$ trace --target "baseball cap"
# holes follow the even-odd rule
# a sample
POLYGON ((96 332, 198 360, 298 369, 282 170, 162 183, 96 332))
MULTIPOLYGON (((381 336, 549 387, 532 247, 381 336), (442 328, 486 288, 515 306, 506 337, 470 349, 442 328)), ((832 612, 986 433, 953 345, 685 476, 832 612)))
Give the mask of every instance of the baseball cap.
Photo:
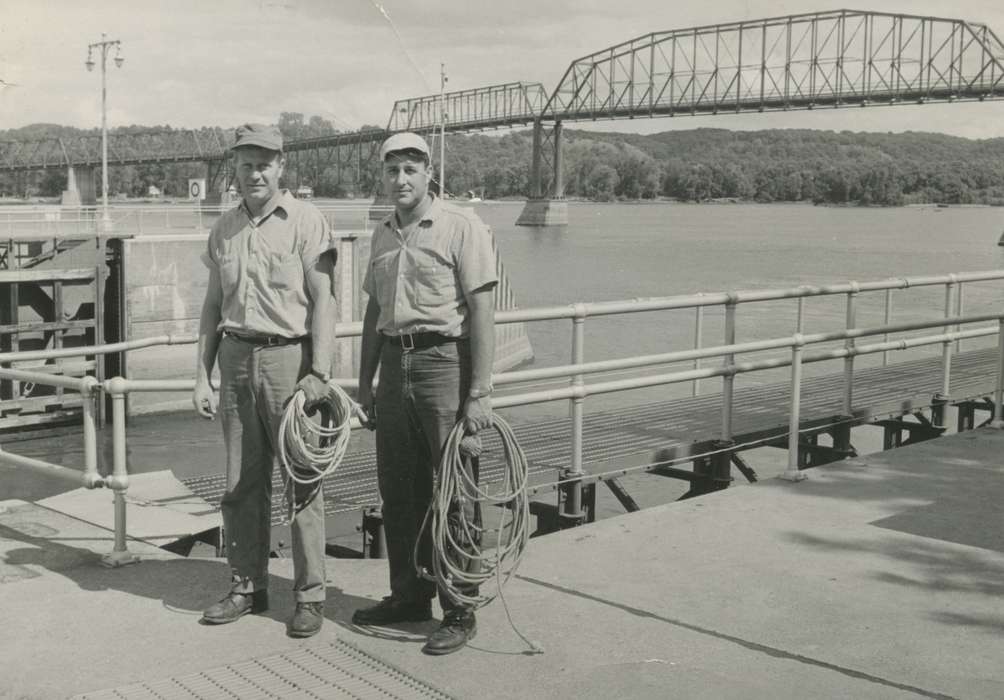
POLYGON ((273 151, 281 152, 283 148, 283 136, 277 127, 269 125, 247 123, 235 129, 235 142, 232 149, 248 146, 254 146, 273 151))
POLYGON ((430 158, 430 151, 427 143, 422 137, 414 133, 408 132, 401 132, 393 135, 386 139, 381 146, 379 156, 381 162, 385 160, 387 154, 398 151, 413 150, 421 153, 430 158))

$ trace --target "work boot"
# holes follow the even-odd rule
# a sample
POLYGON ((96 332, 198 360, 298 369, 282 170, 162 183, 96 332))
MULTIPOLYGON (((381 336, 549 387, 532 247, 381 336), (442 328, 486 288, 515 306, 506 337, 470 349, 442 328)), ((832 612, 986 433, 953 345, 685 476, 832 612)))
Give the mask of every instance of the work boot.
POLYGON ((426 643, 422 649, 423 653, 430 655, 446 655, 459 650, 475 637, 477 629, 475 616, 473 611, 459 609, 446 612, 439 628, 429 636, 426 643))
POLYGON ((356 610, 352 617, 352 623, 359 625, 385 625, 403 622, 422 622, 431 619, 431 601, 427 600, 416 602, 403 600, 392 596, 388 596, 373 606, 356 610))
POLYGON ((297 602, 295 611, 290 623, 289 633, 291 637, 303 638, 312 636, 320 630, 324 619, 324 602, 297 602))
POLYGON ((209 607, 204 611, 202 620, 207 623, 214 624, 224 624, 232 622, 249 613, 261 613, 268 610, 268 590, 257 590, 250 593, 229 592, 223 599, 209 607))

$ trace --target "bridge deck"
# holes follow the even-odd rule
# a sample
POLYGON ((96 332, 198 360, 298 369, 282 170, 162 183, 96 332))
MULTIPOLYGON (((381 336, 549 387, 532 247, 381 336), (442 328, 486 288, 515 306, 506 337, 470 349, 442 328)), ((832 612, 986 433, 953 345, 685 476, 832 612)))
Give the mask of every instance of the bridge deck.
MULTIPOLYGON (((584 420, 583 459, 586 468, 596 472, 613 466, 650 461, 656 450, 668 450, 680 457, 698 453, 701 447, 720 438, 721 397, 720 393, 674 399, 588 413, 584 420)), ((903 414, 930 406, 932 397, 941 390, 940 357, 930 357, 855 371, 854 423, 903 414)), ((783 382, 736 390, 734 406, 734 439, 737 444, 762 443, 787 433, 790 401, 790 384, 783 382)), ((560 418, 513 426, 527 459, 534 484, 555 482, 558 469, 568 466, 571 420, 560 418)), ((325 480, 326 508, 329 514, 378 505, 374 451, 364 450, 348 453, 339 470, 325 480)), ((995 348, 962 352, 952 359, 952 400, 975 398, 992 393, 997 359, 995 348)), ((837 419, 842 407, 843 374, 835 373, 804 380, 802 395, 802 425, 818 427, 837 419)), ((217 507, 226 485, 222 473, 184 478, 189 489, 217 507)), ((482 480, 488 483, 500 479, 502 447, 494 434, 485 443, 487 457, 482 459, 482 480)), ((273 524, 282 519, 282 486, 276 471, 273 495, 273 524)))

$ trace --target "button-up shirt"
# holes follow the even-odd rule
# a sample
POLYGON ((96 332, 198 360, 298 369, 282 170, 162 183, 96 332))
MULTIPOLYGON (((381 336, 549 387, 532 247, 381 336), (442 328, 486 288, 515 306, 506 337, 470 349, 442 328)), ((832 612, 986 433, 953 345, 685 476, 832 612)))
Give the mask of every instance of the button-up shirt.
POLYGON ((208 267, 217 270, 222 288, 221 319, 218 329, 242 333, 299 337, 310 333, 312 303, 307 285, 307 271, 312 268, 319 256, 336 245, 329 225, 324 216, 314 205, 296 199, 285 189, 258 218, 251 216, 244 203, 222 215, 210 231, 205 261, 208 267))
POLYGON ((477 215, 470 211, 434 198, 424 217, 406 232, 399 229, 396 214, 392 213, 378 224, 373 232, 370 260, 362 289, 377 301, 380 311, 376 326, 377 331, 391 335, 432 331, 453 337, 465 337, 469 334, 466 295, 485 286, 497 284, 496 255, 491 233, 477 215))

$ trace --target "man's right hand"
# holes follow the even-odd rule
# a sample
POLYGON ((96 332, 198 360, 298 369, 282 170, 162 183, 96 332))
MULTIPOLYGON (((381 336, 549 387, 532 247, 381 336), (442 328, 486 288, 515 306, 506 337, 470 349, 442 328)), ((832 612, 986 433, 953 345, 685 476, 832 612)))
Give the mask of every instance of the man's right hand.
POLYGON ((366 415, 366 420, 362 425, 370 430, 374 430, 376 426, 376 419, 375 404, 372 386, 371 384, 360 384, 358 392, 358 402, 362 411, 366 415))
POLYGON ((194 390, 192 397, 193 405, 198 415, 205 419, 212 420, 215 415, 217 407, 217 401, 212 388, 208 382, 198 382, 194 390))

